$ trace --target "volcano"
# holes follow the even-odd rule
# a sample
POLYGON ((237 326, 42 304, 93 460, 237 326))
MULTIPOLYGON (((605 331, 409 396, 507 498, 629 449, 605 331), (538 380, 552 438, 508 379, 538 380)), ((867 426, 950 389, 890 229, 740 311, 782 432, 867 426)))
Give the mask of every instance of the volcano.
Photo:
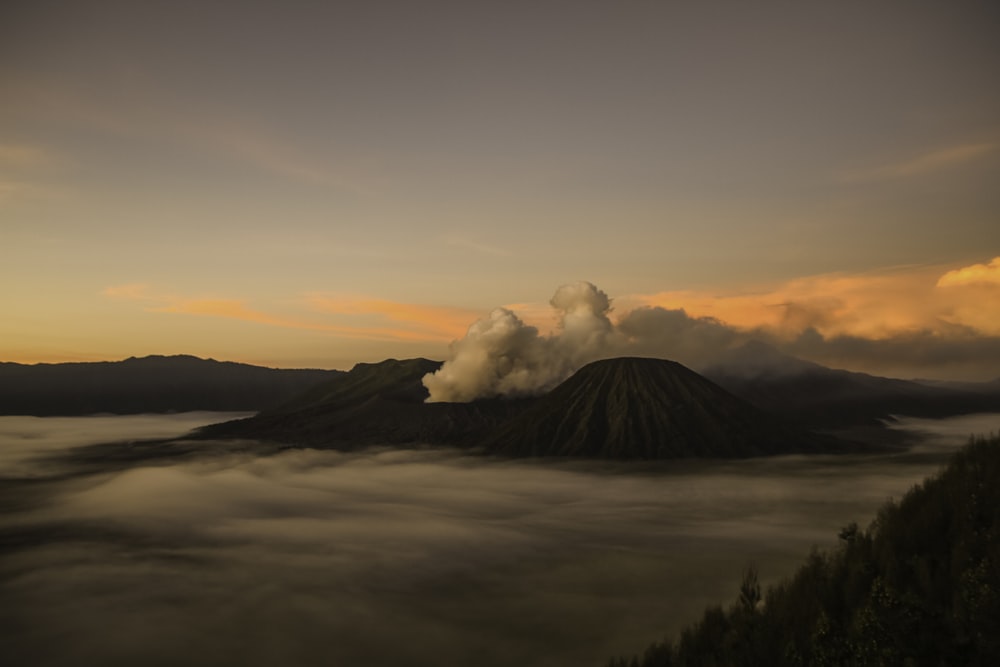
POLYGON ((487 450, 496 454, 519 457, 564 456, 612 459, 657 459, 699 457, 739 458, 764 455, 842 451, 843 442, 801 430, 753 406, 679 363, 658 359, 629 357, 597 361, 584 367, 529 408, 500 427, 486 441, 487 450))
POLYGON ((486 399, 467 403, 425 403, 429 393, 421 381, 424 376, 439 369, 442 362, 418 358, 403 360, 389 359, 376 363, 360 363, 349 371, 315 387, 279 406, 249 418, 200 428, 198 438, 249 438, 273 441, 293 445, 349 450, 375 445, 410 445, 414 444, 465 445, 477 443, 499 425, 522 410, 531 400, 486 399))
POLYGON ((315 387, 283 405, 248 419, 202 428, 200 438, 248 438, 274 441, 290 445, 353 450, 375 445, 457 445, 513 457, 538 456, 629 459, 706 458, 738 458, 774 454, 843 451, 848 445, 839 440, 807 432, 755 407, 677 362, 644 358, 620 358, 596 362, 584 367, 545 396, 519 399, 482 399, 468 403, 425 403, 428 394, 420 379, 441 365, 428 359, 388 360, 375 364, 358 364, 354 369, 315 387))

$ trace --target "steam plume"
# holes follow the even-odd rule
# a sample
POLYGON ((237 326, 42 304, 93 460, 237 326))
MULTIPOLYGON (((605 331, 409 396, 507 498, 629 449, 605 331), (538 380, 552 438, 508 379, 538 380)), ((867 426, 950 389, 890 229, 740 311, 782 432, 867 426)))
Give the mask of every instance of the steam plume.
MULTIPOLYGON (((557 332, 542 336, 536 328, 525 323, 512 311, 501 307, 471 326, 464 337, 451 345, 451 357, 438 371, 423 378, 432 402, 464 402, 486 397, 528 395, 546 392, 590 361, 618 356, 648 356, 675 360, 697 370, 736 363, 725 355, 753 340, 769 344, 784 353, 834 367, 886 373, 899 377, 938 375, 982 380, 995 378, 1000 364, 1000 336, 987 336, 966 327, 952 326, 945 337, 929 330, 903 332, 887 338, 873 339, 845 335, 826 337, 814 328, 815 316, 803 318, 797 333, 782 332, 760 326, 746 330, 711 317, 689 315, 685 310, 648 306, 617 314, 617 322, 610 321, 611 301, 606 293, 587 281, 560 286, 550 301, 558 316, 557 332)), ((804 313, 801 304, 789 303, 785 307, 804 313)), ((757 354, 752 349, 744 351, 744 356, 757 354)))
POLYGON ((563 380, 583 364, 614 354, 619 336, 609 318, 611 303, 607 294, 589 282, 582 281, 560 287, 549 302, 559 315, 558 331, 550 336, 541 336, 536 328, 526 324, 513 312, 504 308, 495 309, 489 317, 475 321, 463 338, 452 344, 452 357, 437 372, 424 377, 423 382, 430 392, 429 402, 460 402, 488 396, 533 394, 549 389, 563 380))

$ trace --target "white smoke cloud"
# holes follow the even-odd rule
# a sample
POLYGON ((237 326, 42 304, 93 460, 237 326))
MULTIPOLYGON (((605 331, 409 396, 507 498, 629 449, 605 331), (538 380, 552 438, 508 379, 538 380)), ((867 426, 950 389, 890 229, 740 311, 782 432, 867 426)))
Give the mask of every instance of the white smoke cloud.
MULTIPOLYGON (((729 354, 751 341, 763 342, 786 354, 836 368, 870 372, 898 377, 930 377, 984 380, 996 378, 1000 372, 1000 338, 956 327, 947 337, 928 331, 910 332, 879 340, 850 336, 823 337, 805 321, 802 330, 793 338, 762 327, 743 329, 714 318, 691 316, 682 309, 642 307, 620 314, 615 323, 610 319, 611 301, 606 293, 587 281, 561 286, 549 302, 558 315, 558 329, 551 335, 541 335, 535 327, 526 324, 512 311, 501 307, 474 323, 463 338, 452 344, 451 357, 438 372, 423 377, 432 402, 466 402, 485 397, 531 395, 548 391, 588 362, 619 356, 642 356, 671 359, 699 371, 730 365, 746 365, 729 354)), ((743 356, 757 354, 751 349, 742 351, 743 356)))
POLYGON ((430 393, 429 402, 462 402, 490 396, 512 396, 538 393, 552 388, 584 364, 614 354, 620 347, 620 336, 608 316, 612 305, 607 294, 589 282, 582 281, 560 287, 549 302, 559 315, 557 332, 549 336, 540 335, 537 328, 526 324, 513 312, 504 308, 495 309, 488 318, 478 320, 469 329, 465 337, 452 344, 451 357, 438 372, 424 376, 423 381, 430 393))
POLYGON ((682 309, 667 309, 660 307, 641 307, 624 314, 617 323, 617 329, 628 341, 628 353, 632 355, 668 358, 696 368, 711 364, 723 352, 742 345, 756 336, 760 337, 761 332, 742 332, 716 319, 708 317, 692 317, 682 309))

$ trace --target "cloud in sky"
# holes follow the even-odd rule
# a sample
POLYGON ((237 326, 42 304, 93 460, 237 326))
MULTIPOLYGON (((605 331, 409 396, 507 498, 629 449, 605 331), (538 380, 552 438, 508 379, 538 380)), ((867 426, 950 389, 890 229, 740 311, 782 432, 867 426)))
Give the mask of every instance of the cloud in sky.
POLYGON ((16 144, 6 143, 0 143, 0 168, 34 168, 52 166, 62 161, 51 150, 35 145, 20 143, 16 144))
POLYGON ((949 287, 973 285, 1000 285, 1000 256, 994 258, 987 264, 979 263, 949 271, 942 276, 937 283, 937 287, 949 287))
POLYGON ((317 311, 338 316, 375 316, 414 334, 422 334, 433 340, 451 340, 460 336, 465 332, 470 323, 479 313, 471 309, 458 307, 403 303, 389 300, 365 297, 312 294, 307 299, 310 306, 317 311))
POLYGON ((201 125, 186 119, 177 126, 179 132, 193 139, 211 141, 221 150, 238 159, 244 160, 257 167, 308 185, 331 187, 359 195, 367 195, 371 193, 370 187, 362 184, 357 176, 347 174, 345 170, 308 155, 304 151, 278 139, 259 129, 253 129, 228 121, 218 126, 207 124, 201 125))
POLYGON ((65 156, 46 147, 28 143, 0 143, 0 204, 22 198, 40 198, 57 194, 58 190, 47 181, 52 172, 68 163, 65 156))
POLYGON ((949 271, 939 266, 911 266, 858 274, 838 273, 804 277, 746 292, 721 294, 704 291, 678 291, 625 297, 630 304, 685 309, 696 316, 712 317, 742 329, 762 328, 779 337, 792 338, 810 327, 827 336, 855 336, 875 339, 891 337, 903 332, 930 330, 945 334, 955 326, 967 326, 982 334, 1000 335, 1000 308, 990 308, 991 304, 1000 305, 1000 293, 992 290, 939 289, 948 285, 967 287, 988 281, 996 270, 983 264, 949 271))
POLYGON ((969 163, 994 153, 1000 149, 1000 142, 981 142, 977 143, 965 143, 927 152, 899 161, 885 164, 872 168, 848 172, 844 180, 862 182, 895 179, 931 173, 969 163))
MULTIPOLYGON (((943 370, 963 374, 977 370, 1000 375, 1000 288, 985 295, 981 289, 941 288, 941 267, 911 267, 875 274, 814 276, 793 281, 760 292, 722 297, 691 292, 625 297, 631 305, 611 321, 611 302, 606 293, 587 281, 562 286, 549 303, 559 319, 556 330, 545 336, 510 309, 500 308, 472 325, 464 338, 453 343, 444 367, 424 379, 432 401, 466 401, 481 397, 537 393, 547 390, 589 361, 621 355, 642 355, 674 359, 696 368, 712 365, 723 353, 751 340, 764 340, 792 354, 840 367, 877 370, 904 375, 933 375, 943 370)), ((983 275, 993 276, 993 264, 1000 266, 1000 258, 988 266, 978 265, 944 274, 976 277, 975 285, 981 284, 983 275)), ((952 277, 945 284, 962 284, 952 277)))
POLYGON ((498 308, 486 317, 471 308, 403 302, 375 297, 314 292, 259 307, 247 299, 166 294, 140 282, 105 288, 105 297, 138 303, 149 313, 212 317, 325 334, 336 338, 436 345, 447 362, 441 372, 427 383, 435 400, 465 400, 484 395, 529 393, 549 388, 589 361, 632 353, 674 359, 697 368, 709 365, 719 354, 753 339, 764 340, 789 353, 829 365, 889 374, 989 378, 1000 374, 1000 257, 986 263, 961 266, 909 266, 868 273, 808 276, 742 293, 720 293, 692 290, 618 296, 616 301, 592 283, 580 282, 561 286, 548 304, 516 304, 498 308))
POLYGON ((418 342, 447 341, 462 335, 468 324, 478 313, 464 308, 403 303, 382 299, 311 294, 302 299, 308 306, 295 316, 281 315, 252 307, 247 299, 181 296, 157 292, 145 283, 128 283, 105 288, 101 293, 106 297, 143 303, 147 312, 205 316, 237 320, 278 327, 323 332, 344 338, 418 342))
MULTIPOLYGON (((98 96, 58 81, 13 81, 11 98, 18 100, 9 111, 21 116, 41 116, 56 120, 65 126, 81 126, 112 136, 182 145, 189 149, 209 152, 303 184, 326 187, 359 195, 369 194, 371 190, 357 159, 345 158, 342 152, 333 159, 285 138, 275 128, 252 122, 250 115, 228 106, 213 105, 204 100, 181 100, 176 94, 154 82, 148 73, 132 68, 129 75, 115 80, 116 96, 98 96)), ((19 144, 0 146, 0 166, 15 161, 22 166, 48 166, 59 163, 61 158, 48 149, 19 144)))

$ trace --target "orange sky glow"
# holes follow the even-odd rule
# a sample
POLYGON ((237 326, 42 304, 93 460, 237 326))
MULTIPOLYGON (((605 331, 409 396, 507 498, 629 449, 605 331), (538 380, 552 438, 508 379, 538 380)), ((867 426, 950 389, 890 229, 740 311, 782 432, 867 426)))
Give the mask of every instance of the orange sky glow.
MULTIPOLYGON (((690 318, 711 318, 746 338, 757 332, 790 353, 809 354, 798 337, 821 338, 830 361, 868 370, 891 356, 899 373, 1000 377, 1000 97, 996 13, 982 2, 907 3, 905 22, 894 4, 731 2, 724 11, 706 3, 420 3, 194 3, 180 12, 174 3, 13 3, 0 25, 0 361, 48 362, 182 353, 275 366, 347 368, 360 361, 419 356, 444 359, 471 324, 504 306, 546 335, 560 322, 548 299, 563 285, 589 280, 612 298, 612 325, 639 308, 683 309, 690 318)), ((673 353, 662 330, 660 354, 673 353)))
MULTIPOLYGON (((780 338, 793 339, 807 329, 814 329, 825 337, 850 336, 879 340, 913 332, 930 332, 940 337, 974 334, 1000 337, 1000 256, 987 262, 961 266, 907 266, 857 274, 838 273, 810 276, 739 292, 685 290, 614 296, 612 318, 620 318, 635 308, 654 307, 685 310, 690 317, 710 317, 737 329, 767 331, 780 338)), ((269 311, 266 305, 254 306, 251 299, 174 296, 158 294, 146 284, 124 284, 103 289, 105 298, 125 302, 148 315, 194 316, 236 320, 261 325, 326 333, 336 338, 428 343, 443 352, 450 342, 462 337, 469 325, 489 311, 452 306, 405 303, 365 296, 310 293, 287 300, 295 306, 281 312, 269 311)), ((545 334, 554 332, 557 315, 548 303, 541 301, 503 305, 545 334)))

